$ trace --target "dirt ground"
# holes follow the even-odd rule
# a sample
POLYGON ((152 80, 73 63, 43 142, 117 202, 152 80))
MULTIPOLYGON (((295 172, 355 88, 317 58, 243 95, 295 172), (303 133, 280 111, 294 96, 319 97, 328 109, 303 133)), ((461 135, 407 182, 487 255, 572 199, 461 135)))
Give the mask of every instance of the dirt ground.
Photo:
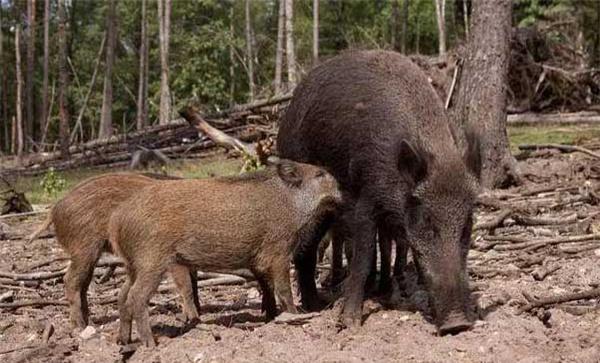
MULTIPOLYGON (((48 302, 47 306, 0 308, 0 360, 10 362, 115 362, 126 359, 130 362, 474 362, 600 362, 600 311, 597 300, 580 300, 546 307, 519 314, 519 310, 527 301, 523 294, 537 298, 590 290, 600 285, 600 236, 573 243, 556 242, 556 236, 592 235, 600 232, 597 195, 600 166, 598 160, 580 153, 562 154, 555 151, 545 151, 519 162, 526 183, 521 187, 493 194, 492 199, 501 206, 494 208, 488 203, 477 211, 478 224, 491 222, 509 206, 517 211, 503 219, 497 228, 486 228, 476 231, 469 259, 474 314, 478 317, 473 329, 456 336, 437 337, 435 327, 431 324, 425 291, 418 285, 411 265, 405 292, 396 291, 391 297, 367 300, 364 310, 365 324, 359 329, 339 331, 336 326, 337 306, 324 310, 318 316, 296 325, 272 323, 265 324, 260 309, 260 295, 254 282, 233 286, 214 286, 201 289, 202 319, 199 325, 189 328, 180 320, 179 298, 173 293, 155 294, 151 306, 151 321, 159 346, 154 349, 140 348, 132 354, 123 355, 115 341, 119 316, 113 299, 124 276, 118 275, 104 283, 92 282, 89 293, 94 333, 84 337, 69 327, 61 277, 14 286, 8 278, 0 277, 0 295, 13 290, 13 296, 6 303, 35 299, 48 302), (517 218, 520 212, 531 216, 557 219, 544 225, 528 225, 517 218), (534 248, 521 248, 520 242, 550 241, 534 248), (44 344, 44 332, 51 325, 55 331, 44 344), (515 237, 513 242, 500 239, 515 237)), ((65 256, 53 238, 43 238, 28 244, 22 239, 42 221, 43 215, 31 218, 0 220, 0 262, 1 270, 16 272, 59 271, 67 264, 65 259, 37 268, 36 263, 65 256)), ((98 275, 102 275, 104 268, 97 268, 98 275)))

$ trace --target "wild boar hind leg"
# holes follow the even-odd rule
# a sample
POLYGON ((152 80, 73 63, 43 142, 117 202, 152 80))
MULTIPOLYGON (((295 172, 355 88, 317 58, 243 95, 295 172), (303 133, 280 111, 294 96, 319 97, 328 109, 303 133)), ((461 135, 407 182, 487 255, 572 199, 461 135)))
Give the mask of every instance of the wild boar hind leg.
POLYGON ((175 264, 169 268, 169 272, 172 277, 182 299, 183 313, 187 322, 192 324, 198 322, 200 312, 199 307, 196 270, 180 264, 175 264))
POLYGON ((364 296, 364 291, 368 275, 369 275, 373 261, 372 257, 375 251, 376 224, 373 218, 373 208, 367 200, 359 200, 359 202, 342 216, 342 220, 349 235, 353 248, 353 257, 350 263, 350 273, 344 284, 344 295, 345 299, 340 321, 343 327, 351 327, 360 326, 362 322, 362 307, 364 296))

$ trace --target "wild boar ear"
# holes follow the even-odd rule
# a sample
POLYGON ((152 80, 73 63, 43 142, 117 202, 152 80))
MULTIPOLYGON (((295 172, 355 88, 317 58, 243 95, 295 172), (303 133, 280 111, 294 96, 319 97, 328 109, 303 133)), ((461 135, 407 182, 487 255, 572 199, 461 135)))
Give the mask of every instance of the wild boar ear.
POLYGON ((297 166, 293 163, 289 161, 281 160, 277 165, 277 171, 280 178, 286 183, 294 187, 299 187, 302 183, 302 176, 297 166))
POLYGON ((414 183, 418 183, 424 179, 427 173, 427 162, 423 156, 418 153, 414 147, 406 140, 402 140, 399 145, 398 150, 398 167, 401 173, 406 174, 414 183))
POLYGON ((467 146, 465 153, 463 156, 464 161, 468 169, 479 182, 482 168, 481 147, 481 139, 479 134, 470 128, 465 131, 465 138, 467 146))

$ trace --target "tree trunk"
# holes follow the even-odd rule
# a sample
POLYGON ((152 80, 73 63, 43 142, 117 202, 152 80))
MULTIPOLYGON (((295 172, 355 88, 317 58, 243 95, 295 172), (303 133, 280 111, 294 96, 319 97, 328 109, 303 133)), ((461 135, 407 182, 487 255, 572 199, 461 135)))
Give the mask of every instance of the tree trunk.
POLYGON ((392 8, 390 22, 390 44, 393 50, 398 50, 398 43, 397 39, 398 27, 399 14, 398 1, 400 0, 392 0, 392 8))
POLYGON ((293 0, 285 0, 285 20, 286 42, 286 48, 288 80, 289 89, 293 89, 297 83, 296 66, 295 50, 294 45, 293 12, 293 0))
POLYGON ((229 18, 229 31, 230 35, 229 52, 229 75, 230 95, 229 104, 231 108, 235 103, 235 68, 234 41, 235 37, 234 20, 234 5, 232 4, 230 9, 229 18))
POLYGON ((400 50, 402 54, 407 54, 407 46, 408 24, 409 0, 403 0, 402 15, 402 28, 401 41, 400 50))
POLYGON ((319 0, 313 0, 313 65, 316 65, 318 63, 319 51, 319 0))
POLYGON ((49 29, 50 7, 50 0, 44 0, 44 32, 43 55, 43 72, 42 95, 39 124, 41 131, 41 141, 42 147, 46 140, 46 135, 48 116, 48 100, 49 78, 49 29))
POLYGON ((275 69, 274 90, 275 95, 279 95, 281 93, 283 66, 284 43, 285 35, 285 0, 279 0, 278 27, 276 49, 275 69))
POLYGON ((58 17, 59 21, 58 30, 58 42, 59 48, 58 52, 59 78, 58 104, 59 110, 59 129, 60 149, 63 159, 67 159, 69 156, 69 114, 67 102, 68 73, 67 66, 67 42, 66 25, 67 23, 65 5, 65 0, 58 0, 58 17))
POLYGON ((416 54, 420 54, 420 40, 421 32, 420 34, 421 19, 418 12, 417 11, 416 18, 416 35, 415 48, 415 52, 416 54))
POLYGON ((15 65, 16 87, 16 103, 15 107, 16 113, 16 152, 19 159, 23 155, 24 147, 24 131, 23 126, 22 103, 22 99, 23 79, 21 65, 21 23, 17 21, 15 29, 15 65))
POLYGON ((446 0, 435 0, 436 11, 436 15, 438 28, 438 35, 439 55, 443 57, 446 53, 446 33, 445 14, 445 10, 446 0))
MULTIPOLYGON (((27 51, 26 55, 27 59, 26 82, 25 86, 26 90, 26 111, 25 134, 27 136, 34 140, 36 139, 36 131, 34 117, 34 88, 33 86, 35 78, 34 65, 35 67, 35 31, 36 27, 35 12, 35 0, 27 0, 27 21, 28 25, 27 36, 27 51)), ((26 145, 30 142, 25 141, 26 145)))
POLYGON ((457 89, 455 106, 451 110, 452 127, 459 145, 463 150, 467 149, 465 134, 473 133, 479 137, 482 166, 481 181, 482 186, 488 188, 502 187, 520 181, 516 169, 516 162, 510 153, 506 127, 506 106, 507 98, 505 86, 507 82, 508 68, 510 50, 511 18, 512 5, 511 0, 479 0, 473 3, 472 28, 466 58, 457 89))
POLYGON ((170 27, 171 0, 158 0, 159 35, 160 47, 161 73, 160 98, 159 124, 165 124, 170 122, 171 114, 171 98, 169 86, 169 49, 170 27))
POLYGON ((464 22, 465 36, 467 40, 469 37, 469 23, 468 6, 467 1, 469 0, 464 0, 462 1, 463 7, 463 18, 464 22))
POLYGON ((106 32, 107 36, 106 47, 105 75, 104 82, 103 99, 100 124, 98 135, 98 139, 107 138, 111 136, 113 132, 112 113, 113 91, 112 76, 115 56, 114 55, 115 50, 117 33, 116 24, 116 0, 109 0, 106 17, 106 32))
POLYGON ((148 88, 148 46, 149 44, 147 32, 147 0, 142 0, 141 5, 141 35, 139 55, 139 71, 138 90, 137 109, 136 122, 137 130, 140 130, 147 126, 148 88))
POLYGON ((5 80, 6 74, 6 62, 4 61, 3 44, 2 17, 1 11, 0 13, 0 79, 0 105, 1 109, 0 116, 3 126, 1 132, 3 132, 2 136, 3 136, 4 143, 3 146, 0 142, 0 148, 4 147, 4 150, 9 151, 10 145, 10 138, 9 121, 7 117, 6 90, 6 84, 5 80))
POLYGON ((255 97, 254 63, 253 51, 252 32, 251 18, 250 5, 250 0, 245 0, 245 29, 246 51, 246 68, 248 77, 249 87, 249 95, 250 101, 253 101, 255 97))

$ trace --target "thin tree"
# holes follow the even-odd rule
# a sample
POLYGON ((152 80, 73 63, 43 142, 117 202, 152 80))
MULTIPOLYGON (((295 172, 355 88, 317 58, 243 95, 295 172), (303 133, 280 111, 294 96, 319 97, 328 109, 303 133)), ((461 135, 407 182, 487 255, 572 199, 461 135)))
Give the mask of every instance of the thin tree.
POLYGON ((281 93, 283 66, 284 43, 285 35, 285 0, 279 0, 278 21, 277 41, 276 46, 275 72, 274 87, 274 92, 276 96, 281 93))
POLYGON ((446 33, 445 14, 446 0, 435 0, 436 14, 438 29, 438 35, 439 55, 443 57, 446 53, 446 33))
POLYGON ((10 146, 10 138, 9 121, 7 117, 7 106, 5 102, 6 94, 6 84, 5 80, 6 74, 6 62, 4 61, 3 44, 2 17, 2 14, 0 10, 0 13, 0 76, 0 102, 2 109, 0 116, 2 118, 3 128, 3 135, 4 145, 0 145, 0 147, 4 147, 5 150, 9 150, 10 146))
POLYGON ((467 55, 457 91, 455 106, 451 109, 452 125, 459 146, 465 149, 465 130, 472 132, 479 137, 482 164, 481 185, 487 188, 496 188, 520 181, 514 157, 510 153, 506 127, 506 110, 507 96, 505 88, 507 82, 510 48, 511 20, 512 4, 511 0, 479 0, 473 2, 472 29, 468 45, 467 55))
MULTIPOLYGON (((463 10, 463 17, 465 33, 465 36, 468 40, 469 34, 469 23, 468 6, 467 1, 469 0, 462 0, 463 10)), ((600 4, 600 2, 597 2, 597 4, 600 4)), ((596 5, 599 7, 600 9, 600 5, 596 5)), ((597 32, 597 34, 600 34, 600 32, 597 32)))
POLYGON ((169 62, 168 64, 169 52, 170 24, 171 0, 158 0, 159 37, 160 49, 161 71, 160 98, 159 124, 165 124, 170 121, 171 111, 171 99, 169 85, 169 62))
POLYGON ((319 0, 313 0, 313 64, 317 64, 319 56, 319 0))
POLYGON ((139 55, 139 71, 138 90, 137 107, 136 126, 139 131, 147 125, 148 91, 148 51, 149 39, 147 33, 147 8, 146 10, 147 0, 142 0, 141 5, 141 35, 139 55))
POLYGON ((21 25, 18 21, 15 28, 15 65, 16 87, 16 103, 15 107, 16 113, 16 140, 15 140, 17 156, 20 158, 23 154, 24 148, 24 130, 23 126, 22 103, 23 81, 21 62, 21 25))
MULTIPOLYGON (((34 118, 34 89, 33 85, 35 78, 34 68, 35 64, 35 45, 36 17, 36 11, 35 0, 27 0, 27 41, 26 64, 26 81, 25 85, 26 93, 25 97, 26 101, 25 134, 33 140, 37 139, 35 138, 36 133, 34 118)), ((25 144, 29 144, 26 140, 25 144)))
POLYGON ((249 89, 249 95, 250 101, 254 101, 256 90, 254 75, 254 65, 252 33, 251 15, 250 6, 250 0, 245 0, 245 29, 246 51, 246 68, 248 77, 249 89))
POLYGON ((399 13, 398 4, 398 0, 393 0, 392 3, 392 9, 390 23, 390 42, 392 49, 397 50, 398 50, 397 38, 399 13))
POLYGON ((400 49, 401 53, 406 54, 407 52, 407 44, 408 26, 409 4, 409 0, 403 0, 402 14, 401 18, 402 18, 401 40, 400 49))
POLYGON ((229 78, 230 88, 230 106, 233 106, 235 102, 235 68, 234 41, 235 37, 234 20, 234 5, 232 4, 230 9, 229 18, 229 34, 230 38, 229 49, 229 74, 230 80, 229 78))
POLYGON ((294 43, 293 20, 293 0, 285 0, 285 19, 286 41, 286 57, 287 67, 288 85, 290 89, 295 87, 297 82, 296 67, 296 63, 294 43))
POLYGON ((45 142, 48 118, 48 102, 49 80, 49 29, 50 7, 50 0, 44 0, 44 24, 43 59, 43 65, 42 97, 39 123, 41 131, 41 141, 42 147, 45 142))
POLYGON ((68 73, 67 64, 67 41, 66 26, 67 22, 65 4, 65 0, 58 0, 58 62, 59 84, 58 97, 59 119, 59 131, 60 149, 62 157, 66 159, 69 157, 69 112, 67 102, 68 73))
POLYGON ((115 56, 114 55, 115 50, 117 33, 116 16, 116 0, 109 0, 106 17, 106 31, 107 35, 106 48, 105 74, 104 81, 103 99, 100 124, 98 135, 100 139, 109 137, 113 134, 112 115, 113 89, 112 76, 115 56))

